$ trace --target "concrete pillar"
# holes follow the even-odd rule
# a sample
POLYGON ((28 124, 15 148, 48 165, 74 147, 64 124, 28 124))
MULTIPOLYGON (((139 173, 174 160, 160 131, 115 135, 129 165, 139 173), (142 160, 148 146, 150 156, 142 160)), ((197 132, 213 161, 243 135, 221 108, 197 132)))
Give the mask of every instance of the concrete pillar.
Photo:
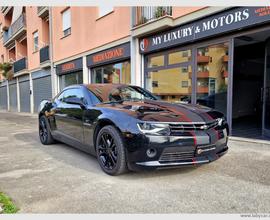
POLYGON ((131 84, 143 87, 144 85, 144 76, 143 78, 144 70, 144 66, 143 57, 139 52, 139 42, 138 38, 132 37, 131 38, 131 84))
POLYGON ((32 75, 30 72, 29 76, 30 88, 30 111, 33 115, 34 111, 34 99, 33 88, 33 84, 32 75))
POLYGON ((17 88, 16 86, 17 90, 17 111, 20 112, 20 96, 19 81, 19 77, 16 78, 16 82, 17 88))
POLYGON ((52 93, 52 97, 56 96, 56 95, 59 91, 58 78, 55 71, 53 59, 53 26, 52 11, 52 7, 49 7, 49 37, 50 61, 51 66, 50 64, 51 70, 50 68, 51 74, 51 79, 52 93))
POLYGON ((10 105, 9 92, 9 81, 7 81, 7 101, 8 111, 10 111, 10 105))
POLYGON ((87 64, 87 57, 85 56, 83 56, 82 60, 83 58, 83 83, 86 84, 90 83, 89 80, 89 74, 87 64))

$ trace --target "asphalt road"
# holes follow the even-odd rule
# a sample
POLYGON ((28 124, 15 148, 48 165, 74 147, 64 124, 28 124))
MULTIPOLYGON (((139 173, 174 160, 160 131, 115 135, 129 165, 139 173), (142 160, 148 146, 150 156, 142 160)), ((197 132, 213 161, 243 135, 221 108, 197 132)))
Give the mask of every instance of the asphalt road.
POLYGON ((228 154, 213 163, 196 168, 183 168, 151 172, 131 173, 116 177, 109 176, 102 172, 95 158, 71 147, 61 144, 46 146, 41 145, 38 137, 36 117, 31 116, 0 112, 0 190, 11 196, 22 213, 259 213, 270 213, 270 145, 261 145, 231 141, 228 154))

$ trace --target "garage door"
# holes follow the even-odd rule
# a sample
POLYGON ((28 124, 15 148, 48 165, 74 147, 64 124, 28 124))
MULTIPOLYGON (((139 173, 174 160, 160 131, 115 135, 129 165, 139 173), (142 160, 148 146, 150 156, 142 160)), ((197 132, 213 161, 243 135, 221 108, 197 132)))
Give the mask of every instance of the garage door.
POLYGON ((19 83, 20 97, 20 111, 23 112, 30 112, 30 81, 28 80, 26 81, 24 81, 19 83))
POLYGON ((0 109, 3 110, 7 110, 7 88, 6 86, 2 86, 1 88, 0 86, 0 109))
POLYGON ((38 107, 41 101, 45 99, 51 99, 52 97, 51 77, 52 76, 47 76, 41 78, 33 79, 33 86, 34 104, 34 111, 36 112, 38 111, 38 107))
POLYGON ((17 84, 10 84, 9 87, 9 93, 10 109, 11 111, 15 111, 19 110, 17 108, 17 84))

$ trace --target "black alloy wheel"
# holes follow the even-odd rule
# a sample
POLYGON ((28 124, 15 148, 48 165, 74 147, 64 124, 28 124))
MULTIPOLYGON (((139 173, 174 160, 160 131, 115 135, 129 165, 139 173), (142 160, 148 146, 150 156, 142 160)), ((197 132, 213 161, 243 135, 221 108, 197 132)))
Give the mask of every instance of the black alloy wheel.
POLYGON ((39 134, 40 140, 42 144, 47 145, 54 143, 54 140, 49 129, 48 123, 46 118, 45 116, 41 116, 39 120, 39 134))
POLYGON ((97 140, 96 150, 99 163, 104 172, 111 175, 118 175, 124 173, 126 170, 126 162, 124 146, 122 139, 118 131, 115 127, 111 126, 105 126, 105 127, 101 129, 98 135, 97 140))

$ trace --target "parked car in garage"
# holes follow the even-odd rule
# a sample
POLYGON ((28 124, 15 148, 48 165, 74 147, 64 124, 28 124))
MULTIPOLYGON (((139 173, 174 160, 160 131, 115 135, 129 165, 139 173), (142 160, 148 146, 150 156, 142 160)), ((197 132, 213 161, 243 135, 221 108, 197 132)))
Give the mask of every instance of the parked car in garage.
POLYGON ((39 136, 42 144, 51 144, 56 140, 60 141, 81 149, 97 157, 99 163, 103 171, 111 175, 118 175, 130 170, 165 168, 190 165, 199 165, 211 162, 225 154, 228 150, 227 142, 228 126, 223 114, 213 109, 197 105, 183 104, 176 104, 160 101, 148 91, 140 87, 136 86, 117 84, 91 84, 87 85, 75 85, 67 87, 53 99, 42 101, 39 107, 39 136))

